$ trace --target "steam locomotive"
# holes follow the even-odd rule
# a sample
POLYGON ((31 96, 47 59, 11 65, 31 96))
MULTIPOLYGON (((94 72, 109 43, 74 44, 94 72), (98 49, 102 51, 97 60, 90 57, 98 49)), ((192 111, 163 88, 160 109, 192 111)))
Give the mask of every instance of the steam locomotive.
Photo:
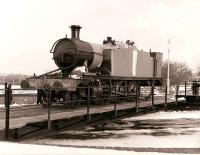
POLYGON ((136 95, 136 86, 149 86, 153 85, 158 86, 162 85, 161 69, 162 53, 156 52, 146 52, 137 48, 134 42, 128 40, 124 43, 120 41, 116 41, 110 37, 103 41, 103 44, 96 44, 80 40, 80 31, 81 27, 78 25, 71 25, 71 38, 66 37, 58 40, 54 43, 50 53, 53 53, 53 59, 58 68, 56 70, 37 76, 33 76, 21 82, 21 88, 34 88, 38 90, 38 102, 45 106, 49 97, 48 89, 50 92, 50 98, 51 102, 60 103, 76 103, 79 101, 83 100, 87 101, 89 99, 98 104, 111 102, 116 95, 121 96, 122 100, 125 95, 129 100, 134 100, 136 95))

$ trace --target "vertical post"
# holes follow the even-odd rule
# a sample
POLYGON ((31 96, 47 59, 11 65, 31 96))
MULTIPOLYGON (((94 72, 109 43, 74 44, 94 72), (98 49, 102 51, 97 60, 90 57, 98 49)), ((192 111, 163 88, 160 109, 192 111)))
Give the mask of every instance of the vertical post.
POLYGON ((169 60, 170 50, 170 45, 171 41, 169 38, 167 44, 168 42, 168 52, 167 65, 167 88, 168 86, 167 90, 167 94, 169 94, 170 88, 170 84, 169 71, 169 66, 170 68, 169 64, 169 60))
POLYGON ((129 97, 128 85, 128 82, 126 80, 126 85, 127 97, 127 101, 129 97))
POLYGON ((10 113, 9 115, 10 110, 10 106, 12 95, 11 85, 9 83, 8 87, 6 82, 5 84, 5 104, 6 112, 5 116, 6 114, 5 120, 6 118, 5 123, 5 129, 4 138, 5 140, 9 140, 9 123, 10 113))
POLYGON ((185 80, 185 99, 186 101, 187 91, 187 82, 185 80))
POLYGON ((135 105, 136 103, 135 108, 135 113, 139 112, 138 111, 138 86, 136 84, 136 92, 135 105))
POLYGON ((176 95, 175 100, 176 98, 176 105, 178 102, 178 96, 179 86, 177 84, 176 89, 176 95))
POLYGON ((152 82, 151 94, 152 96, 152 108, 154 105, 154 82, 152 82))
POLYGON ((152 88, 152 108, 154 105, 154 96, 155 82, 155 74, 156 70, 155 72, 156 68, 155 66, 156 64, 156 59, 154 55, 153 60, 153 75, 152 88))
POLYGON ((40 94, 38 88, 37 90, 37 104, 39 104, 39 100, 40 94))
POLYGON ((114 115, 116 118, 117 114, 117 109, 116 105, 117 99, 117 90, 116 85, 114 89, 115 89, 115 96, 114 109, 114 115))
POLYGON ((48 130, 52 129, 51 128, 51 117, 50 119, 51 112, 51 108, 50 110, 51 106, 51 89, 48 89, 48 130))
POLYGON ((198 95, 198 85, 196 81, 193 81, 192 84, 192 94, 194 95, 198 95))
POLYGON ((154 92, 155 84, 156 70, 156 64, 157 62, 156 57, 156 53, 155 52, 151 52, 151 49, 150 51, 150 55, 153 59, 153 74, 152 87, 151 94, 152 92, 152 109, 154 106, 154 92))
POLYGON ((6 115, 5 120, 5 126, 4 139, 7 140, 8 140, 8 133, 9 131, 8 126, 9 122, 8 124, 9 120, 8 118, 7 115, 8 117, 7 112, 8 99, 8 95, 7 91, 8 93, 7 83, 5 83, 5 92, 4 101, 6 110, 6 114, 4 115, 6 115))
POLYGON ((165 108, 167 106, 167 102, 168 90, 168 85, 166 85, 165 90, 165 108))
POLYGON ((89 108, 90 106, 90 86, 88 86, 88 90, 87 99, 87 120, 90 120, 89 108))

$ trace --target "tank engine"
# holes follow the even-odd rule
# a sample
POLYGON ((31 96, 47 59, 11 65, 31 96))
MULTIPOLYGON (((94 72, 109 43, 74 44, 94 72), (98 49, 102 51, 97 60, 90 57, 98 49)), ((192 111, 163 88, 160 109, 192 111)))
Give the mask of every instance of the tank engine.
POLYGON ((62 38, 55 42, 50 52, 53 53, 53 59, 58 68, 57 70, 38 76, 34 76, 22 81, 21 86, 22 88, 35 87, 38 91, 38 103, 45 105, 45 98, 47 98, 47 89, 51 89, 51 100, 59 103, 61 102, 84 100, 88 95, 88 88, 90 89, 89 94, 90 98, 93 98, 95 102, 99 103, 104 102, 110 102, 113 97, 113 92, 123 96, 128 94, 134 99, 135 86, 149 86, 153 83, 156 85, 162 85, 161 70, 162 53, 156 52, 145 52, 142 50, 138 50, 134 43, 129 40, 125 43, 114 40, 110 37, 103 41, 103 44, 96 44, 83 41, 79 39, 81 26, 77 25, 71 25, 71 38, 62 38), (83 66, 86 70, 78 74, 75 79, 72 74, 77 73, 76 69, 83 66))

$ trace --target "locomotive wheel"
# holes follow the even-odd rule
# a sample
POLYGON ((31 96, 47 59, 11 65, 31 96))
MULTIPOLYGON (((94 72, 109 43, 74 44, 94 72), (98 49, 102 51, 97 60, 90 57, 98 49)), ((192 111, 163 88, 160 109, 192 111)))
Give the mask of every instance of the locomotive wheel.
POLYGON ((131 89, 129 90, 127 95, 128 96, 128 100, 129 102, 134 102, 136 100, 136 98, 139 98, 140 95, 140 87, 136 87, 136 86, 134 86, 133 90, 131 89), (136 91, 137 91, 137 94, 136 94, 136 91), (136 89, 137 89, 137 90, 136 89), (136 96, 137 95, 137 96, 136 96))
POLYGON ((98 68, 97 69, 97 75, 100 76, 110 76, 110 70, 104 67, 100 67, 98 68))
POLYGON ((110 103, 111 91, 111 80, 109 79, 94 79, 96 80, 92 80, 90 84, 91 89, 91 93, 90 96, 93 102, 98 105, 102 104, 106 104, 110 103))
POLYGON ((44 108, 48 108, 48 103, 46 102, 46 98, 42 97, 41 98, 41 104, 43 107, 44 108))
POLYGON ((111 102, 114 103, 119 103, 120 102, 118 96, 117 90, 118 86, 117 87, 117 82, 114 82, 112 85, 112 89, 113 97, 111 98, 111 102))
POLYGON ((128 95, 128 102, 134 102, 136 100, 136 96, 134 95, 128 95))
POLYGON ((81 103, 80 99, 81 99, 79 94, 76 92, 67 92, 63 95, 66 97, 63 97, 63 102, 65 103, 65 107, 69 109, 77 108, 80 107, 81 103))
POLYGON ((127 93, 127 101, 130 102, 134 102, 136 98, 136 95, 135 97, 136 94, 135 93, 136 91, 134 87, 133 90, 131 88, 129 83, 127 86, 126 95, 127 93))
MULTIPOLYGON (((100 104, 109 104, 111 100, 111 96, 112 92, 111 93, 112 89, 112 86, 111 79, 101 79, 100 82, 101 80, 101 85, 103 92, 103 93, 101 97, 98 102, 100 102, 100 104)), ((102 76, 110 76, 110 70, 108 70, 108 69, 104 67, 101 67, 97 69, 97 75, 102 76)))
POLYGON ((48 106, 48 101, 47 94, 47 90, 41 90, 43 89, 39 90, 38 89, 37 96, 37 104, 41 104, 43 107, 43 108, 47 108, 48 106))
POLYGON ((99 97, 97 97, 97 99, 96 97, 94 101, 95 105, 101 105, 103 102, 101 98, 99 97))
POLYGON ((101 98, 103 93, 101 82, 99 79, 94 79, 96 80, 91 80, 90 83, 90 89, 91 87, 90 92, 90 98, 95 105, 98 105, 102 104, 101 98))
POLYGON ((101 81, 102 85, 103 93, 101 100, 103 104, 107 104, 110 103, 111 99, 112 89, 112 84, 110 79, 102 79, 101 81))

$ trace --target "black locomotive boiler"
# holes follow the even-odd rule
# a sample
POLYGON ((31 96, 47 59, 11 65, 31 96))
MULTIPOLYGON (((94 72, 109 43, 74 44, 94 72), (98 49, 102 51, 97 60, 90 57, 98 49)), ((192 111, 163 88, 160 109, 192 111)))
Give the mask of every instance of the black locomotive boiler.
POLYGON ((103 41, 103 44, 96 44, 80 40, 80 31, 81 27, 78 25, 71 25, 71 38, 62 38, 55 42, 50 52, 53 54, 53 59, 58 68, 58 69, 39 76, 34 76, 22 81, 20 86, 23 88, 36 88, 38 91, 38 103, 45 105, 49 96, 48 90, 50 90, 51 94, 50 98, 51 102, 58 103, 75 104, 82 103, 79 101, 87 101, 88 97, 94 104, 108 103, 113 101, 116 96, 120 96, 122 101, 126 99, 134 100, 136 95, 136 86, 147 86, 156 85, 158 86, 162 84, 161 69, 162 53, 156 52, 145 52, 142 50, 137 49, 134 42, 128 40, 124 43, 120 41, 116 41, 109 37, 103 41))

